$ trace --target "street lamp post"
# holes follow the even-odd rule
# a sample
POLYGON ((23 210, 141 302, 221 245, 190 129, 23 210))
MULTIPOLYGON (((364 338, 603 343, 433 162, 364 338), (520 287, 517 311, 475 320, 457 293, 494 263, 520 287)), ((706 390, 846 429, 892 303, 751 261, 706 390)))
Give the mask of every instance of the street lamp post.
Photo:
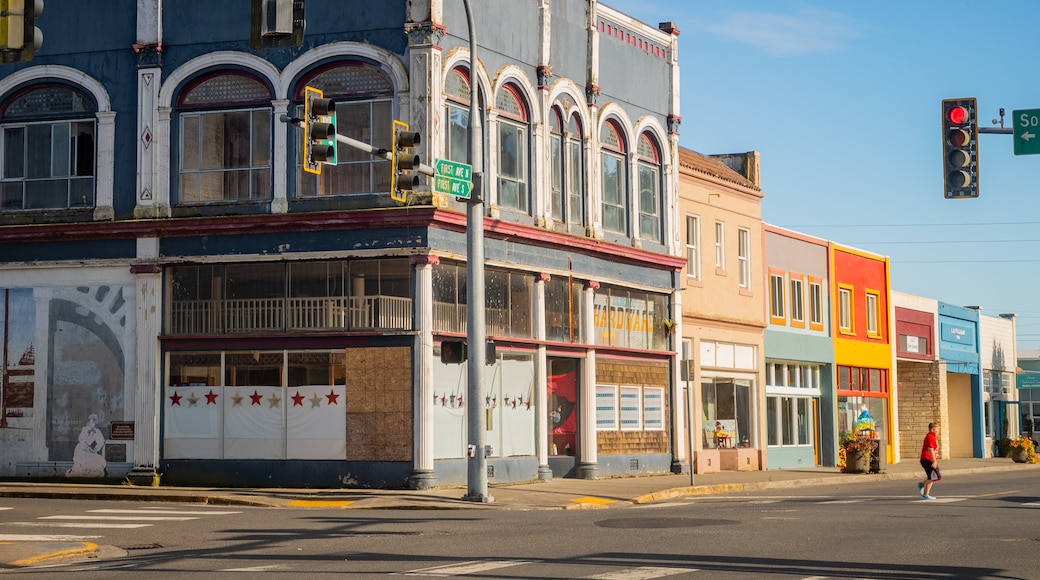
POLYGON ((480 115, 474 20, 469 0, 463 0, 469 32, 470 84, 470 103, 468 125, 470 140, 470 160, 472 165, 473 189, 467 208, 467 331, 468 353, 467 361, 468 379, 468 434, 469 444, 466 500, 488 503, 494 501, 488 492, 487 462, 484 439, 486 405, 484 391, 484 380, 486 341, 485 314, 484 243, 484 201, 482 127, 480 115))

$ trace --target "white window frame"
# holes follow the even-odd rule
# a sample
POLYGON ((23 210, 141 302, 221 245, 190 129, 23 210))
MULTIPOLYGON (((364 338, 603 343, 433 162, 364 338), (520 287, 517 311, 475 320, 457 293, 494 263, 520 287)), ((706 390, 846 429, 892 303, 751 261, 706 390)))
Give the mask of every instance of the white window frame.
POLYGON ((852 307, 852 290, 849 288, 839 288, 839 329, 846 332, 853 332, 852 307))
POLYGON ((871 292, 866 292, 866 330, 869 335, 879 335, 879 305, 880 303, 878 294, 871 292))
POLYGON ((786 322, 786 306, 785 295, 786 291, 785 282, 785 275, 771 272, 769 275, 770 279, 770 318, 777 322, 782 321, 786 322))
POLYGON ((715 267, 720 270, 725 270, 725 223, 717 220, 715 223, 715 267))
POLYGON ((799 276, 790 275, 790 313, 792 323, 796 323, 804 327, 805 322, 804 307, 804 280, 799 276))
POLYGON ((751 274, 751 239, 750 230, 746 228, 738 228, 738 286, 743 289, 750 290, 752 285, 751 274))
POLYGON ((701 280, 701 260, 699 244, 700 230, 700 220, 699 216, 691 214, 687 214, 686 219, 686 239, 687 261, 687 277, 701 280))
POLYGON ((810 280, 809 284, 810 302, 810 319, 809 321, 811 326, 823 326, 823 290, 822 283, 818 282, 814 282, 810 280))

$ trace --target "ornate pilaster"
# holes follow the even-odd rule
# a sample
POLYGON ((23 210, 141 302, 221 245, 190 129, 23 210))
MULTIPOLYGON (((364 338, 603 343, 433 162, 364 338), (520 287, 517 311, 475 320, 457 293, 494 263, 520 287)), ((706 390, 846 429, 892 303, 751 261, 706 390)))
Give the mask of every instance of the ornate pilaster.
MULTIPOLYGON (((579 413, 578 462, 575 471, 576 479, 598 479, 600 470, 598 463, 597 437, 595 417, 595 387, 596 377, 595 350, 590 348, 585 357, 580 375, 579 413)), ((594 308, 595 291, 601 286, 595 281, 588 281, 585 286, 585 297, 581 314, 581 323, 584 328, 583 334, 591 345, 595 343, 594 308)))
POLYGON ((434 468, 434 431, 432 402, 433 392, 433 305, 432 267, 439 263, 439 257, 430 255, 420 255, 409 258, 414 271, 413 328, 417 330, 412 354, 414 387, 413 406, 413 469, 408 481, 410 489, 428 489, 436 486, 437 479, 434 468))
POLYGON ((550 443, 548 420, 547 366, 545 318, 545 283, 550 280, 550 276, 544 273, 535 274, 534 299, 534 321, 535 338, 538 343, 535 358, 535 401, 536 417, 535 432, 538 466, 537 476, 539 480, 548 481, 552 480, 552 471, 548 464, 548 450, 550 443))
MULTIPOLYGON (((159 349, 158 338, 161 327, 162 300, 161 275, 162 270, 159 264, 152 262, 132 264, 130 270, 135 277, 136 287, 136 311, 137 389, 135 393, 134 420, 135 431, 134 450, 134 466, 126 478, 132 483, 138 485, 158 485, 159 442, 161 435, 159 428, 160 405, 162 392, 159 369, 159 349)), ((139 240, 139 247, 147 245, 149 240, 139 240)), ((152 246, 157 248, 157 241, 153 240, 152 246)))

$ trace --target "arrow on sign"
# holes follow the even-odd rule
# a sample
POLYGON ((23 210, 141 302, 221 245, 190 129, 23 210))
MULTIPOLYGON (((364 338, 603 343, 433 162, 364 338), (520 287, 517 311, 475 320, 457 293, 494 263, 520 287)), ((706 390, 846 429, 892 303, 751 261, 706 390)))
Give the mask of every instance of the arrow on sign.
POLYGON ((1036 135, 1032 133, 1028 132, 1021 134, 1021 138, 1026 141, 1028 141, 1035 137, 1036 137, 1036 135))

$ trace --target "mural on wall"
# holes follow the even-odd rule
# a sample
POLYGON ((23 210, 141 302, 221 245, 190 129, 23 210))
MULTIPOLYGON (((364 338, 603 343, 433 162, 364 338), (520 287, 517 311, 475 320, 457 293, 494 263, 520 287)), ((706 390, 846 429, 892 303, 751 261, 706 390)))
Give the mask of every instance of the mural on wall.
MULTIPOLYGON (((132 392, 130 377, 134 375, 134 305, 133 286, 94 286, 17 288, 2 289, 4 302, 2 312, 3 372, 0 384, 0 476, 100 477, 117 475, 129 470, 130 464, 121 465, 114 473, 106 455, 106 438, 111 422, 127 420, 128 394, 132 392)), ((121 460, 128 460, 124 449, 120 449, 121 460)))

